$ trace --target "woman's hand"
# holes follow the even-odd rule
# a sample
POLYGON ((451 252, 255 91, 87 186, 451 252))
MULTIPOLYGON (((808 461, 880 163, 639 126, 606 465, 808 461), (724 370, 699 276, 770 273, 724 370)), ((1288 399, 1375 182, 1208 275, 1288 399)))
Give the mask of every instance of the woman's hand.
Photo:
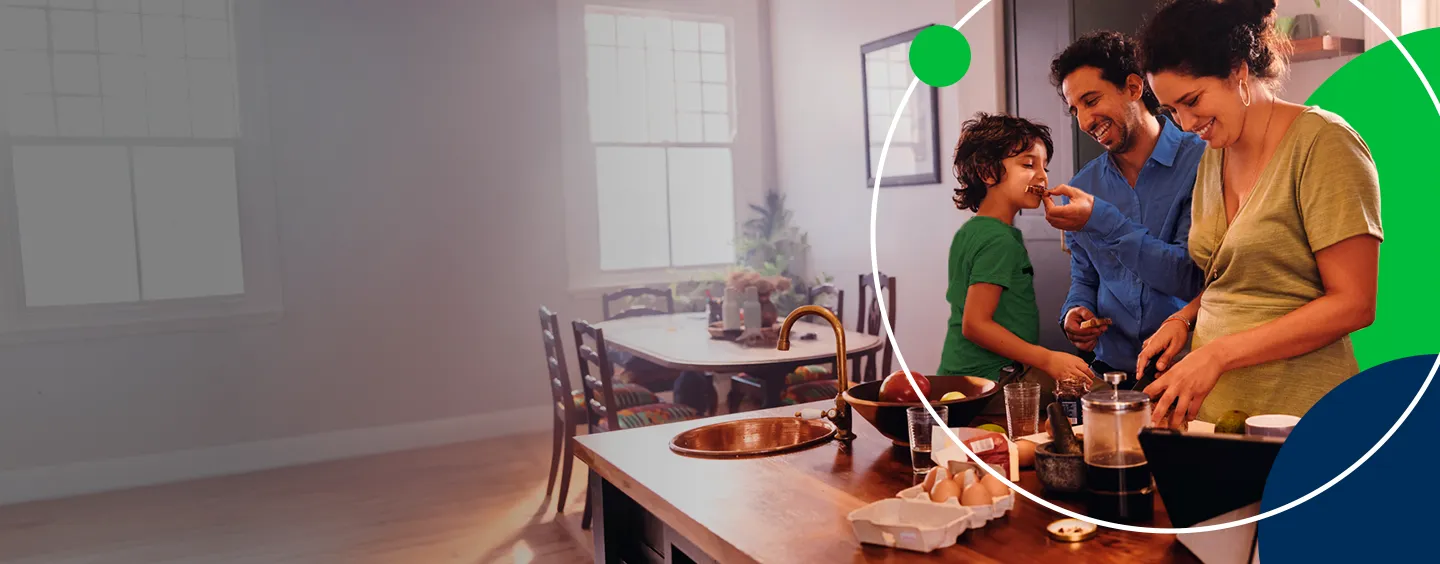
POLYGON ((1197 416, 1204 400, 1213 389, 1224 370, 1224 363, 1214 346, 1198 348, 1171 368, 1143 390, 1153 401, 1152 423, 1156 426, 1177 429, 1182 428, 1197 416))
POLYGON ((1142 373, 1146 368, 1150 360, 1158 355, 1157 366, 1157 372, 1164 372, 1170 365, 1173 359, 1188 343, 1190 334, 1188 326, 1180 319, 1165 321, 1156 332, 1142 343, 1142 349, 1137 358, 1136 369, 1138 373, 1142 373))
POLYGON ((1041 369, 1058 382, 1063 380, 1078 379, 1089 383, 1093 381, 1093 374, 1088 364, 1082 359, 1077 356, 1061 352, 1050 351, 1041 369))

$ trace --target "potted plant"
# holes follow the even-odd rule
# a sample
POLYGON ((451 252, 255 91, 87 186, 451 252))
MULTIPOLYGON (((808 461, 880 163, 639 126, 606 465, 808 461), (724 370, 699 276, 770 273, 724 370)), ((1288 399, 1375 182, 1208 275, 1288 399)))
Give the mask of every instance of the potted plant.
POLYGON ((739 273, 744 273, 744 283, 753 284, 752 277, 765 279, 767 286, 757 286, 757 293, 769 295, 762 300, 762 310, 769 304, 776 318, 786 315, 807 302, 809 287, 833 281, 831 277, 823 274, 808 282, 798 268, 803 262, 804 253, 809 249, 808 236, 791 223, 793 213, 785 207, 785 197, 779 190, 770 189, 760 204, 750 204, 753 216, 744 222, 741 235, 736 241, 736 263, 726 271, 672 284, 672 289, 685 308, 691 311, 704 311, 707 290, 716 299, 739 273))

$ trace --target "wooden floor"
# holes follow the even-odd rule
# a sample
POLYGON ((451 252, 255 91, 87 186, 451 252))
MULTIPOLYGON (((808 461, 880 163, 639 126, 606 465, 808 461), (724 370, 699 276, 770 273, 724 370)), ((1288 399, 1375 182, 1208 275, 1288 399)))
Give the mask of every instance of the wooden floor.
MULTIPOLYGON (((564 516, 555 521, 555 503, 544 499, 552 436, 547 432, 246 474, 28 504, 0 506, 0 564, 322 563, 591 563, 589 532, 578 528, 588 470, 577 458, 564 516)), ((717 378, 722 413, 729 378, 717 378)), ((741 411, 758 408, 753 398, 746 398, 741 411)))
MULTIPOLYGON (((591 562, 591 557, 553 520, 555 504, 544 501, 551 434, 542 433, 103 494, 0 507, 0 562, 17 564, 58 563, 388 563, 591 562)), ((586 468, 577 460, 567 513, 582 506, 586 468)))

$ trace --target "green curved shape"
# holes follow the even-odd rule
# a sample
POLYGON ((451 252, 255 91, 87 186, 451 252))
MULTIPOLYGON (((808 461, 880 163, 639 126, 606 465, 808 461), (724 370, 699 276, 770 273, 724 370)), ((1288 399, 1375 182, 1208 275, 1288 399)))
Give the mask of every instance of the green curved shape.
MULTIPOLYGON (((1381 189, 1381 210, 1385 239, 1381 246, 1379 286, 1375 324, 1351 336, 1361 371, 1395 359, 1440 352, 1440 221, 1432 201, 1440 200, 1440 156, 1434 148, 1440 129, 1440 116, 1419 78, 1392 41, 1384 43, 1355 58, 1329 77, 1306 102, 1341 115, 1365 139, 1377 166, 1381 189)), ((1399 38, 1435 88, 1440 77, 1440 29, 1426 29, 1399 38)))

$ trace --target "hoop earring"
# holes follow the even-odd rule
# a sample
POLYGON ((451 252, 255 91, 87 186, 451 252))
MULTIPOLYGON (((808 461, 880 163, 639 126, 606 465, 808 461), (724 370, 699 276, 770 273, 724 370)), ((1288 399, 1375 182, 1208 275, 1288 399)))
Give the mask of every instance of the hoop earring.
POLYGON ((1253 96, 1250 92, 1248 88, 1248 83, 1242 80, 1241 85, 1242 89, 1242 93, 1246 95, 1242 100, 1243 105, 1248 108, 1253 101, 1253 96))

